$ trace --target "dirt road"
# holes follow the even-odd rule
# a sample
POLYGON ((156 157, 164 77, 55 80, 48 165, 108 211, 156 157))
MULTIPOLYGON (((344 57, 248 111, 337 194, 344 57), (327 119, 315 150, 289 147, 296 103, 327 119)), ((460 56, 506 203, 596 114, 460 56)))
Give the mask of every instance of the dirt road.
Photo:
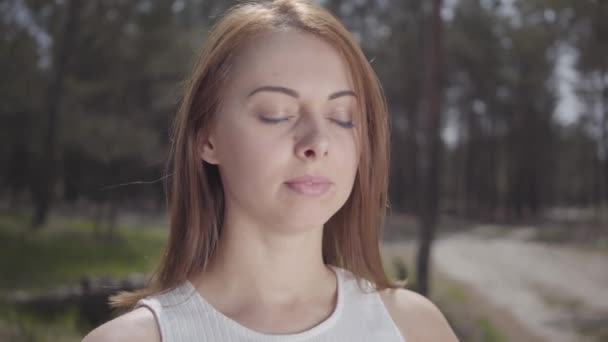
MULTIPOLYGON (((530 228, 517 229, 504 234, 505 229, 489 226, 479 226, 474 229, 460 233, 453 233, 436 241, 433 248, 433 264, 438 270, 449 277, 472 286, 485 297, 496 305, 509 311, 525 326, 535 334, 549 341, 561 342, 606 341, 608 334, 608 255, 562 246, 532 241, 534 233, 530 228)), ((384 245, 389 249, 397 248, 399 243, 389 243, 384 245)))

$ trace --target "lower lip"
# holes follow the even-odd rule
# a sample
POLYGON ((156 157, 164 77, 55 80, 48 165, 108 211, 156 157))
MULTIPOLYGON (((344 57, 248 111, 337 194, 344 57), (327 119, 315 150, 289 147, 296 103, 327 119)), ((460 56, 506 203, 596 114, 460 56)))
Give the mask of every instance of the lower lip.
POLYGON ((294 191, 301 194, 311 196, 319 196, 325 194, 329 190, 332 185, 331 183, 285 183, 289 188, 294 191))

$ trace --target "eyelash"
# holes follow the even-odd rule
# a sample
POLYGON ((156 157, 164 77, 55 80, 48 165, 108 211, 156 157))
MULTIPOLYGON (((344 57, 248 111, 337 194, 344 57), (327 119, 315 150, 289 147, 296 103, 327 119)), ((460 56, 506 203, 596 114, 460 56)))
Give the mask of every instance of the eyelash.
MULTIPOLYGON (((288 121, 291 117, 282 118, 278 119, 274 119, 261 116, 260 115, 260 120, 265 123, 268 124, 277 124, 284 121, 288 121)), ((343 121, 332 119, 333 122, 344 128, 349 129, 354 127, 354 123, 351 121, 343 121)))

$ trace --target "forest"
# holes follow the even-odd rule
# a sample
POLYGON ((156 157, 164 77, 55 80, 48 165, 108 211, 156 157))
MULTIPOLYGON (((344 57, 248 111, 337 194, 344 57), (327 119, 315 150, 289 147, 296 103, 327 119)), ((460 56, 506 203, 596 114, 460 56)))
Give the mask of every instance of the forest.
MULTIPOLYGON (((608 337, 608 114, 608 0, 316 0, 343 22, 359 43, 381 81, 388 102, 391 130, 390 206, 385 239, 387 266, 412 278, 415 290, 435 298, 463 341, 582 341, 582 336, 596 342, 608 337), (547 273, 546 283, 532 296, 553 303, 543 306, 546 317, 512 309, 507 318, 500 316, 505 299, 495 284, 460 275, 471 261, 493 253, 497 263, 484 265, 490 273, 504 266, 505 277, 533 277, 534 250, 504 249, 505 259, 496 259, 508 241, 527 242, 518 247, 541 249, 537 273, 547 273), (565 331, 542 324, 568 311, 565 331), (554 286, 561 278, 548 276, 552 267, 580 291, 554 286), (458 259, 458 250, 474 251, 485 246, 468 261, 458 259), (475 297, 486 306, 470 309, 475 297)), ((50 296, 34 301, 53 289, 90 286, 107 278, 130 279, 152 270, 162 251, 167 223, 163 185, 171 125, 194 60, 212 25, 235 0, 0 0, 0 91, 0 307, 0 341, 78 341, 86 330, 110 317, 95 312, 86 317, 80 295, 65 296, 68 304, 49 304, 50 296)))

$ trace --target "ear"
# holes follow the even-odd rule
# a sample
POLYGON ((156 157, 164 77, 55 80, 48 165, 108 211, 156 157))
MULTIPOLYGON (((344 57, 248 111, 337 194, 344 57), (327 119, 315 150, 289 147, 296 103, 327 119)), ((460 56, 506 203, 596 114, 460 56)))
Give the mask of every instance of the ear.
POLYGON ((198 141, 198 147, 199 157, 203 160, 210 164, 220 164, 218 159, 216 146, 214 142, 213 136, 210 135, 206 137, 200 135, 198 141))

